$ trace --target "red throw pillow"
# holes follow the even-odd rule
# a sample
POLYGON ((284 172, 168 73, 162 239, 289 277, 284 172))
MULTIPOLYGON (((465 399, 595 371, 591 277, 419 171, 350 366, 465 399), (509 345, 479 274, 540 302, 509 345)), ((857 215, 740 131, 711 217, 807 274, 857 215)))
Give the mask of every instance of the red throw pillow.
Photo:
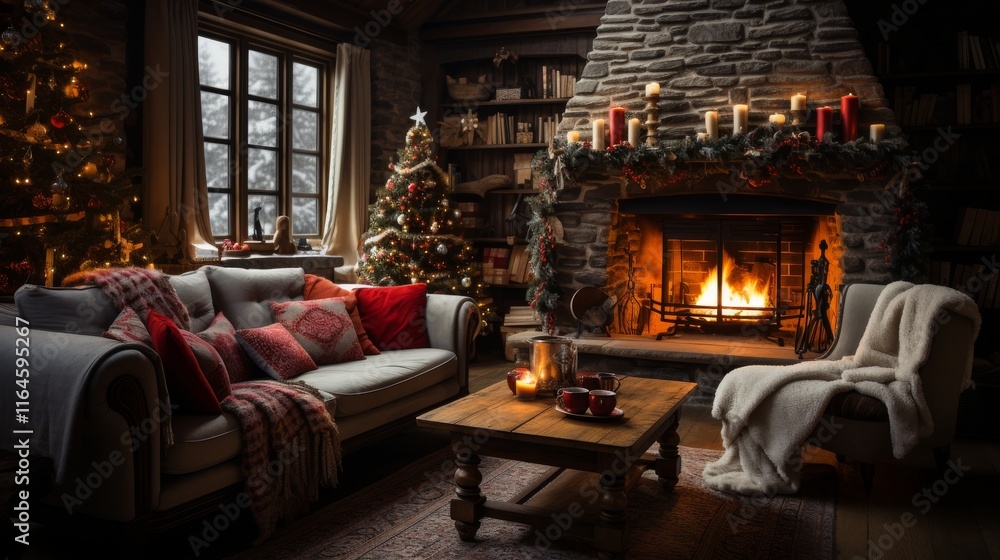
POLYGON ((339 286, 326 278, 306 273, 303 294, 305 300, 323 299, 333 297, 343 297, 345 306, 351 318, 356 333, 364 354, 369 355, 377 355, 381 352, 371 341, 366 331, 357 308, 357 301, 353 292, 339 286))
POLYGON ((328 298, 308 301, 269 302, 275 321, 287 328, 317 364, 331 364, 364 359, 365 357, 342 298, 328 298))
POLYGON ((149 333, 138 314, 130 308, 127 307, 122 310, 114 321, 103 334, 104 337, 120 341, 126 343, 141 343, 153 349, 153 343, 149 333))
POLYGON ((220 402, 232 393, 231 384, 227 368, 220 354, 212 345, 195 334, 188 331, 181 331, 183 336, 196 358, 204 375, 212 388, 215 395, 220 402))
POLYGON ((317 365, 306 351, 296 340, 292 333, 280 323, 276 323, 263 327, 237 330, 236 335, 244 349, 253 361, 266 373, 273 378, 281 380, 295 377, 303 373, 317 369, 317 365))
POLYGON ((365 329, 373 343, 382 351, 403 349, 424 348, 429 345, 426 324, 426 283, 416 283, 410 285, 386 287, 357 288, 354 292, 358 300, 358 309, 365 329))
POLYGON ((233 325, 220 311, 208 328, 196 334, 200 338, 212 345, 222 358, 227 370, 230 382, 235 383, 246 381, 254 376, 255 366, 240 344, 236 337, 236 331, 233 325))
POLYGON ((222 410, 211 386, 202 371, 195 355, 185 340, 181 330, 166 316, 152 310, 148 313, 146 326, 152 339, 154 348, 163 363, 168 392, 172 401, 195 412, 205 414, 221 414, 222 410))

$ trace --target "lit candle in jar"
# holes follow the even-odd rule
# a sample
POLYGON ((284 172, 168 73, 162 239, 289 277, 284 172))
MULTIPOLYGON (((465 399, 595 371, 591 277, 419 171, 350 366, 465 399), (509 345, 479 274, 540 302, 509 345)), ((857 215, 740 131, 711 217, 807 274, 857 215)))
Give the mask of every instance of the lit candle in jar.
POLYGON ((602 119, 596 119, 593 123, 593 129, 592 148, 595 150, 601 151, 605 149, 605 121, 602 119))
POLYGON ((518 399, 527 400, 535 399, 537 395, 537 383, 535 378, 530 372, 523 375, 515 381, 515 394, 518 399))
POLYGON ((650 83, 645 86, 645 94, 647 97, 655 95, 659 95, 660 91, 660 83, 650 83))
POLYGON ((628 142, 632 147, 636 147, 639 143, 641 121, 637 118, 633 118, 629 120, 628 133, 628 142))
POLYGON ((718 111, 707 111, 705 114, 705 121, 708 138, 708 140, 713 141, 718 139, 718 111))
POLYGON ((791 104, 790 109, 794 111, 805 110, 806 108, 806 95, 799 93, 791 96, 791 104))
POLYGON ((885 125, 883 124, 872 124, 870 127, 870 140, 873 142, 877 142, 882 141, 884 137, 885 125))

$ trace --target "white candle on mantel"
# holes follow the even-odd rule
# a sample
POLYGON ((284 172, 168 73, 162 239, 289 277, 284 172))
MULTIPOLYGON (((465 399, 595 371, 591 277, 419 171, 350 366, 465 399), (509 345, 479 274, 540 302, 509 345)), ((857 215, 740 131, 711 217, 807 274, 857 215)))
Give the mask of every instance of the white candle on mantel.
POLYGON ((786 118, 784 114, 780 114, 776 113, 769 116, 769 122, 773 124, 779 128, 785 124, 786 118))
POLYGON ((603 151, 605 148, 605 121, 602 119, 596 119, 593 123, 593 128, 592 149, 603 151))
POLYGON ((882 141, 884 137, 885 125, 883 124, 872 124, 870 127, 870 138, 872 142, 877 142, 882 141))
POLYGON ((806 95, 799 93, 791 96, 791 110, 795 111, 800 110, 806 110, 806 95))
POLYGON ((645 95, 648 97, 654 95, 660 95, 660 83, 655 83, 650 83, 645 86, 645 95))
POLYGON ((733 106, 733 134, 743 134, 747 132, 748 114, 748 105, 744 104, 738 104, 733 106))
POLYGON ((710 142, 718 139, 718 111, 707 111, 705 114, 705 121, 708 139, 710 142))
POLYGON ((632 147, 636 147, 639 143, 640 139, 640 129, 641 123, 638 118, 633 118, 629 120, 628 127, 628 142, 632 147))
POLYGON ((580 140, 580 131, 567 131, 567 143, 578 143, 580 140))

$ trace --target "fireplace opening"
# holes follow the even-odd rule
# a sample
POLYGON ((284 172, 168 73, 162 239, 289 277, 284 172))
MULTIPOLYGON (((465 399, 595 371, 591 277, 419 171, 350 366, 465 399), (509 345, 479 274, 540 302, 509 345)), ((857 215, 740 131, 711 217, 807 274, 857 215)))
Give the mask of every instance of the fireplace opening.
POLYGON ((785 343, 784 337, 777 333, 790 322, 804 318, 803 295, 806 283, 805 267, 807 238, 816 228, 815 218, 783 216, 779 217, 669 217, 662 222, 662 258, 660 283, 650 286, 648 304, 649 312, 657 315, 669 328, 657 334, 658 339, 676 334, 680 329, 705 333, 744 334, 754 330, 781 346, 785 343))

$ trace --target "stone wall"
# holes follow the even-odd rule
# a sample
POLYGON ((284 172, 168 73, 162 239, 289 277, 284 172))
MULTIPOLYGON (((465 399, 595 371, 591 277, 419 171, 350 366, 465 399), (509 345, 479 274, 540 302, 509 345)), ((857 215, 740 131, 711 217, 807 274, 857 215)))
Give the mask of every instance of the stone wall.
POLYGON ((404 145, 405 135, 413 123, 410 119, 421 101, 421 51, 420 40, 412 33, 406 46, 381 39, 374 39, 371 46, 372 96, 371 196, 389 177, 388 164, 404 145))
POLYGON ((720 134, 726 134, 732 123, 732 104, 749 103, 751 125, 766 123, 770 113, 789 111, 790 97, 796 93, 807 94, 809 109, 829 104, 838 113, 840 97, 850 92, 861 97, 860 131, 867 131, 867 125, 874 122, 888 123, 892 132, 895 119, 861 46, 852 21, 842 0, 610 0, 581 78, 577 83, 575 97, 569 102, 561 129, 579 129, 588 140, 591 120, 606 117, 609 106, 620 105, 643 120, 645 85, 653 81, 661 84, 659 137, 680 138, 704 130, 704 111, 719 110, 720 134))

